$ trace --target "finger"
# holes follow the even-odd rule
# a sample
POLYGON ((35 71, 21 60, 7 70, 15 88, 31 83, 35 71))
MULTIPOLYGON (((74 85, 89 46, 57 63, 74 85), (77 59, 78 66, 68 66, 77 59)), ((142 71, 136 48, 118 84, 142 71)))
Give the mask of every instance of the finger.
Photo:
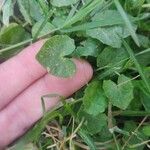
POLYGON ((23 90, 36 80, 38 79, 46 73, 46 72, 40 64, 35 60, 35 56, 37 52, 40 49, 44 42, 44 40, 42 40, 24 49, 21 53, 5 62, 0 65, 0 110, 5 106, 17 95, 23 90))
MULTIPOLYGON (((40 97, 43 95, 52 93, 56 93, 63 96, 67 97, 72 94, 84 85, 91 79, 92 75, 92 69, 90 65, 85 61, 81 60, 75 60, 76 65, 77 69, 76 73, 73 77, 69 78, 60 78, 47 74, 32 85, 25 91, 20 95, 8 106, 2 111, 0 113, 0 131, 1 135, 3 135, 0 139, 0 147, 5 146, 21 135, 35 122, 42 116, 42 109, 40 97)), ((59 100, 55 98, 53 99, 48 99, 50 100, 46 102, 47 108, 52 108, 58 101, 59 100)))

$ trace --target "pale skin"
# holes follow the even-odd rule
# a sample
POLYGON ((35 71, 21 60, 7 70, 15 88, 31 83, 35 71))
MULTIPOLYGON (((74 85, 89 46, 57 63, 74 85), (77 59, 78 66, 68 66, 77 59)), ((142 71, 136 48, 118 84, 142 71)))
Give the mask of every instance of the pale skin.
MULTIPOLYGON (((69 78, 64 78, 56 77, 50 74, 48 74, 46 70, 36 61, 35 56, 45 41, 46 40, 41 40, 31 45, 26 48, 20 53, 12 58, 1 64, 0 65, 0 150, 1 150, 7 146, 16 139, 22 135, 38 120, 42 117, 43 113, 42 114, 41 96, 47 94, 51 94, 56 93, 65 97, 72 95, 76 91, 88 83, 92 76, 93 71, 89 63, 83 60, 72 59, 76 65, 76 74, 69 78)), ((48 111, 57 104, 59 100, 55 98, 48 100, 46 100, 45 104, 48 111)))

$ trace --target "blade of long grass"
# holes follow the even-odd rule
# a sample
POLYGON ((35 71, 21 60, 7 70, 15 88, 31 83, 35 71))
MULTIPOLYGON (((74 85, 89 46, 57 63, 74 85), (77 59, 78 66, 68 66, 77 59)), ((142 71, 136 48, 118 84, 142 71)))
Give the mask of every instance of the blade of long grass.
POLYGON ((82 8, 69 20, 62 26, 65 27, 66 27, 71 25, 81 20, 86 16, 100 4, 101 4, 105 1, 103 0, 95 0, 92 2, 87 6, 85 7, 84 5, 84 8, 82 8))
POLYGON ((116 8, 117 8, 125 23, 133 39, 137 45, 138 46, 140 46, 140 44, 137 36, 134 30, 134 26, 133 28, 132 24, 129 19, 127 15, 121 5, 119 1, 118 0, 114 0, 114 2, 116 6, 116 8))
POLYGON ((1 11, 3 6, 6 0, 1 0, 0 3, 0 13, 1 11))
POLYGON ((88 146, 89 146, 90 150, 96 150, 96 147, 92 138, 82 129, 81 128, 78 132, 79 135, 88 146))
MULTIPOLYGON (((118 21, 112 22, 108 20, 104 20, 106 21, 96 21, 88 22, 83 24, 68 28, 60 30, 62 31, 60 32, 66 32, 64 33, 70 32, 83 31, 91 29, 100 27, 104 27, 114 25, 121 25, 125 23, 121 21, 122 20, 118 21)), ((131 21, 134 22, 139 20, 139 18, 135 18, 131 21)))
POLYGON ((150 8, 150 4, 143 4, 142 7, 145 8, 150 8))
POLYGON ((15 48, 19 48, 18 47, 27 45, 32 42, 33 39, 29 39, 27 40, 26 40, 22 42, 16 44, 2 49, 0 49, 0 55, 4 52, 12 50, 15 48))
POLYGON ((74 6, 72 6, 72 8, 69 13, 65 22, 65 23, 68 22, 74 15, 76 11, 77 13, 77 7, 78 7, 80 3, 79 2, 74 6))
POLYGON ((47 3, 46 5, 47 1, 39 0, 37 0, 42 9, 45 15, 46 14, 47 14, 49 10, 48 4, 47 3))
POLYGON ((135 56, 134 52, 133 51, 124 39, 121 40, 123 40, 123 44, 130 56, 131 60, 133 60, 134 63, 143 81, 144 82, 147 89, 150 94, 150 86, 149 81, 144 73, 144 72, 141 66, 135 56))
POLYGON ((39 28, 39 29, 35 34, 33 38, 33 42, 36 38, 37 40, 37 38, 39 34, 45 26, 48 21, 49 18, 53 15, 54 9, 53 11, 51 10, 50 10, 45 17, 42 23, 39 28))
POLYGON ((132 149, 139 148, 143 145, 145 145, 149 143, 150 141, 150 140, 148 140, 135 144, 131 145, 128 147, 132 149))
POLYGON ((45 102, 46 98, 49 98, 49 100, 52 98, 59 98, 62 102, 64 99, 61 95, 57 94, 47 94, 49 95, 45 95, 41 97, 41 101, 43 113, 44 116, 46 113, 46 107, 45 102))
POLYGON ((128 110, 124 111, 113 111, 113 116, 122 116, 135 117, 149 116, 150 116, 150 112, 144 111, 137 111, 128 110))

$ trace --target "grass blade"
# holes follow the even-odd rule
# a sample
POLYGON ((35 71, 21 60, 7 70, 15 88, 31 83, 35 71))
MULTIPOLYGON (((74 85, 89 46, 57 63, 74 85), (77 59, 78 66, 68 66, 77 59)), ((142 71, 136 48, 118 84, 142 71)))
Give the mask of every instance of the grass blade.
POLYGON ((9 25, 10 18, 13 14, 13 8, 14 6, 12 0, 6 0, 8 1, 4 1, 6 2, 4 3, 2 8, 3 14, 3 18, 2 21, 3 19, 3 24, 7 26, 9 25))
POLYGON ((50 10, 45 17, 40 27, 39 28, 39 29, 35 34, 33 38, 33 40, 34 42, 37 38, 39 34, 45 26, 48 21, 48 19, 52 16, 53 12, 53 11, 50 10))
POLYGON ((25 21, 31 25, 32 25, 32 19, 28 10, 26 7, 27 6, 29 6, 29 1, 27 0, 28 1, 17 0, 17 1, 19 8, 19 9, 25 20, 25 21))
POLYGON ((64 22, 66 23, 62 26, 65 27, 69 26, 81 20, 88 14, 98 6, 98 5, 103 3, 105 1, 103 0, 94 0, 94 1, 90 3, 87 7, 83 6, 85 8, 81 8, 80 11, 77 12, 71 19, 66 22, 64 22))
POLYGON ((125 40, 121 39, 123 40, 123 44, 130 56, 131 60, 133 60, 134 63, 142 79, 143 80, 148 91, 150 94, 150 86, 149 81, 144 73, 144 72, 141 66, 136 58, 134 53, 132 49, 130 47, 125 40))
POLYGON ((81 129, 78 131, 78 133, 79 135, 88 146, 89 146, 90 150, 96 150, 96 147, 92 138, 87 134, 85 130, 81 129))
MULTIPOLYGON (((109 20, 104 21, 106 22, 98 21, 94 21, 85 23, 75 26, 69 28, 65 28, 61 30, 61 32, 65 32, 66 33, 70 32, 83 31, 95 28, 102 27, 110 26, 115 25, 121 25, 125 23, 121 21, 110 23, 109 20)), ((135 18, 131 21, 134 22, 139 20, 139 18, 135 18)))
POLYGON ((140 44, 137 36, 131 23, 128 17, 127 16, 127 15, 121 5, 119 1, 118 0, 114 0, 114 2, 116 6, 116 8, 117 8, 125 23, 127 27, 128 28, 131 35, 135 43, 140 47, 140 44))
POLYGON ((74 15, 77 10, 78 5, 79 7, 79 1, 74 7, 72 4, 72 8, 69 13, 65 22, 65 23, 69 21, 74 15))

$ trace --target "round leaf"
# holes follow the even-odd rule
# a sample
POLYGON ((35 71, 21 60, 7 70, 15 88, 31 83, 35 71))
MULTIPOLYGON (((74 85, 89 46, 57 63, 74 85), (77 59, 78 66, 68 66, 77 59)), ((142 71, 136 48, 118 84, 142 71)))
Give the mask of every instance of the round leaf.
POLYGON ((100 83, 97 81, 92 82, 87 88, 86 88, 84 97, 83 98, 84 109, 86 113, 90 114, 94 116, 98 115, 99 113, 103 113, 105 110, 107 104, 106 100, 106 96, 105 98, 101 85, 100 87, 100 83))
POLYGON ((133 98, 133 86, 130 78, 127 77, 123 75, 120 75, 118 79, 118 84, 117 84, 110 80, 105 80, 103 84, 103 88, 105 92, 105 93, 108 98, 112 103, 115 106, 121 109, 126 109, 130 103, 133 98))
POLYGON ((22 26, 15 23, 11 23, 9 26, 5 27, 2 28, 0 34, 0 44, 6 45, 9 44, 7 45, 11 44, 15 44, 20 42, 28 38, 29 36, 29 35, 22 26))
POLYGON ((144 126, 142 130, 145 135, 150 137, 150 125, 146 126, 144 126))
POLYGON ((74 63, 73 62, 73 61, 68 58, 64 57, 67 55, 71 54, 75 49, 74 40, 69 37, 66 35, 57 35, 52 37, 48 40, 46 42, 41 49, 39 53, 38 53, 36 57, 39 62, 52 74, 56 76, 67 77, 72 76, 75 72, 76 68, 74 63))

